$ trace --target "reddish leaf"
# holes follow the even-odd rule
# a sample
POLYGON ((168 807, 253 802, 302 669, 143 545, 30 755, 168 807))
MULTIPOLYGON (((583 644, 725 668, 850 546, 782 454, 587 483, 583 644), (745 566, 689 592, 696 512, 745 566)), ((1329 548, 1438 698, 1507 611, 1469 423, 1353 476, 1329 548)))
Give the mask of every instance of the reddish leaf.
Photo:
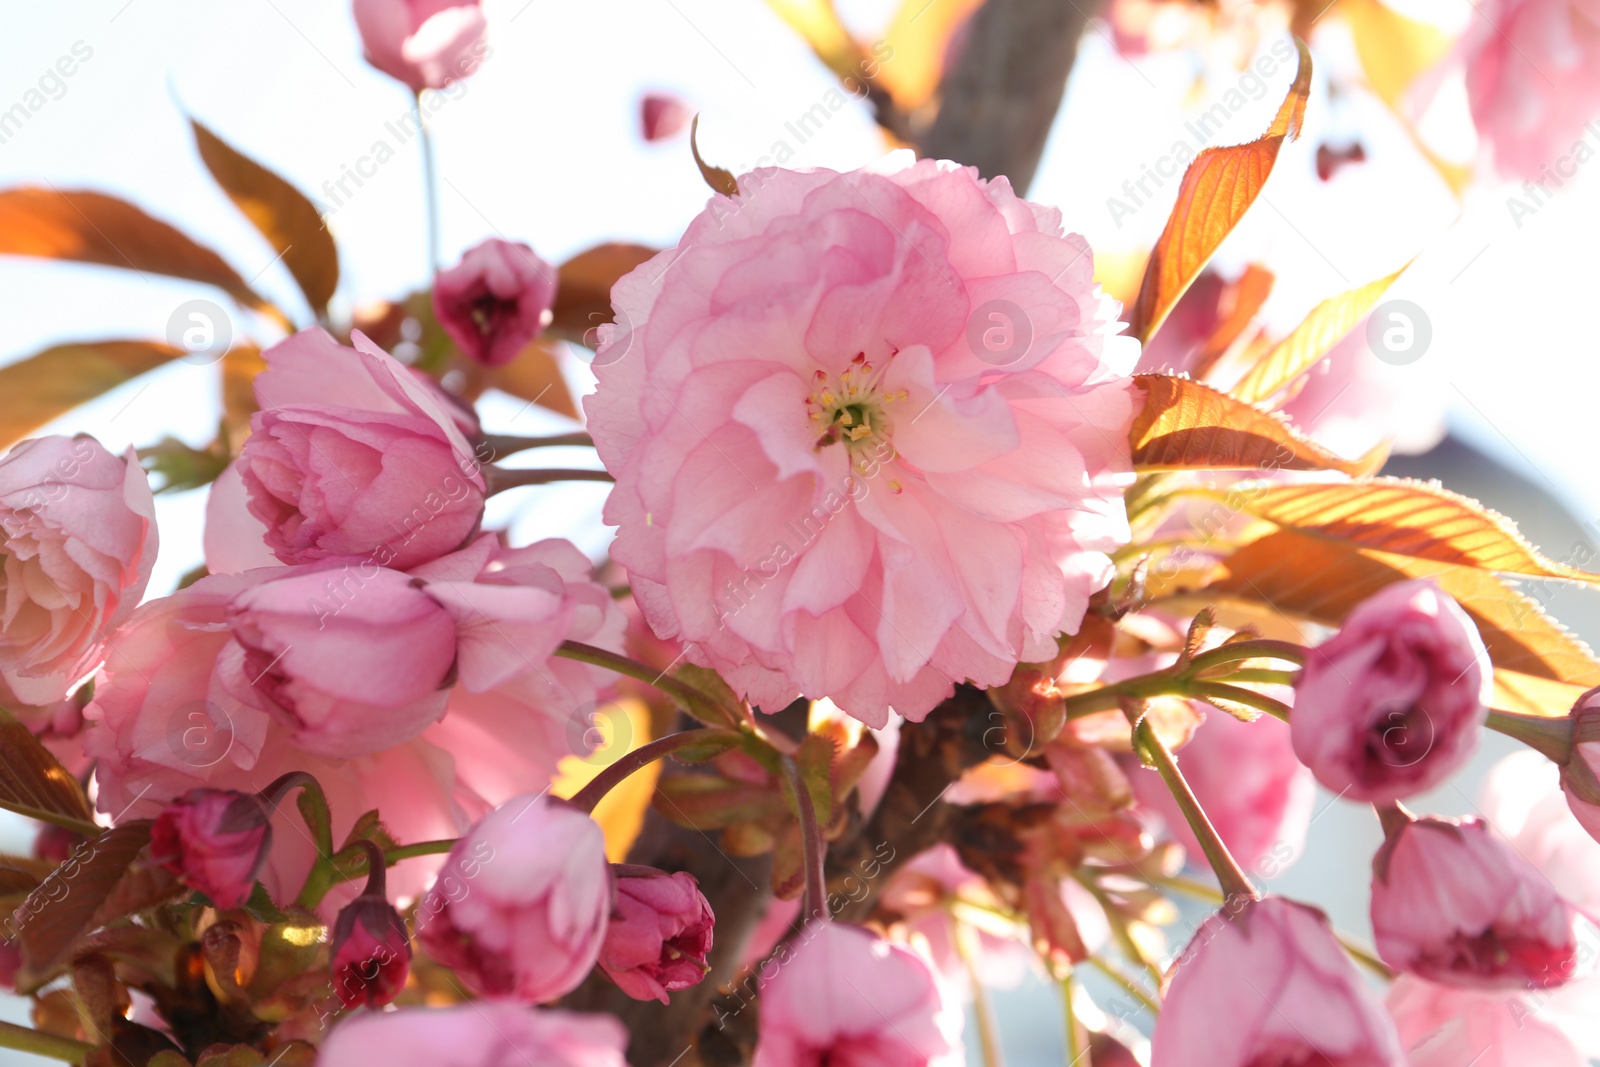
POLYGON ((0 708, 0 806, 33 818, 62 825, 74 830, 94 832, 93 815, 82 788, 26 726, 0 708))
POLYGON ((151 217, 133 205, 115 197, 91 191, 63 191, 26 187, 0 192, 0 253, 76 261, 177 277, 217 286, 246 306, 263 309, 269 305, 221 257, 168 224, 151 217))
POLYGON ((1299 61, 1296 77, 1271 126, 1262 137, 1242 145, 1208 148, 1200 152, 1185 172, 1174 209, 1148 261, 1140 291, 1132 311, 1130 333, 1146 342, 1157 330, 1179 298, 1256 199, 1271 172, 1283 143, 1298 136, 1311 86, 1312 61, 1304 42, 1296 39, 1299 61))
POLYGON ((135 377, 161 366, 184 353, 160 342, 113 340, 60 345, 0 368, 0 449, 9 446, 58 416, 135 377))
POLYGON ((698 149, 697 136, 699 115, 697 114, 691 123, 690 140, 691 151, 696 164, 705 182, 713 191, 730 197, 738 195, 739 191, 736 179, 731 172, 723 168, 713 166, 705 162, 698 149))
POLYGON ((314 313, 324 317, 339 280, 339 264, 335 243, 313 203, 277 174, 232 148, 199 122, 190 119, 202 161, 227 195, 273 247, 305 296, 314 313))
POLYGON ((558 269, 559 283, 552 311, 551 332, 566 339, 593 345, 593 328, 613 320, 610 292, 617 280, 656 254, 656 249, 625 243, 606 243, 582 252, 562 264, 558 269))

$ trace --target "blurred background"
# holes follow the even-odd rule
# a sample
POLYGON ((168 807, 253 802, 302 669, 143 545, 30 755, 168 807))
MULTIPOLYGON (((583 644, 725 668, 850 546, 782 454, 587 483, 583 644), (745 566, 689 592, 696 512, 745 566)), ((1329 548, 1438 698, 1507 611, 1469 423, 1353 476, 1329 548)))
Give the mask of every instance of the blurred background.
MULTIPOLYGON (((1589 317, 1600 279, 1591 239, 1600 220, 1597 177, 1584 168, 1529 212, 1510 207, 1519 190, 1483 174, 1458 197, 1381 100, 1363 87, 1347 20, 1311 20, 1317 71, 1303 137, 1285 148, 1262 200, 1215 261, 1224 275, 1267 261, 1279 280, 1263 315, 1282 333, 1319 300, 1415 262, 1389 294, 1419 309, 1420 353, 1403 365, 1367 360, 1379 384, 1364 394, 1400 451, 1386 472, 1437 479, 1510 515, 1553 558, 1587 566, 1600 551, 1600 496, 1593 398, 1600 395, 1600 361, 1589 317), (1328 168, 1359 145, 1361 161, 1328 168)), ((428 279, 419 145, 399 135, 411 107, 406 89, 364 64, 348 4, 334 0, 81 0, 12 10, 0 42, 0 117, 42 88, 46 103, 0 125, 0 185, 102 190, 126 199, 219 252, 252 285, 287 308, 304 304, 269 248, 205 174, 189 128, 190 115, 316 199, 340 247, 342 278, 333 317, 426 287, 428 279), (75 74, 40 82, 64 55, 77 57, 75 74)), ((443 261, 490 235, 527 242, 552 263, 610 239, 670 246, 709 196, 682 135, 650 143, 640 135, 641 97, 666 91, 701 113, 699 144, 706 159, 737 173, 779 157, 789 166, 861 167, 890 148, 868 107, 857 99, 808 122, 839 82, 772 7, 757 0, 485 0, 492 49, 476 76, 446 91, 430 121, 437 142, 443 261)), ((1090 239, 1104 285, 1126 296, 1176 194, 1176 180, 1137 186, 1178 143, 1197 144, 1191 122, 1231 92, 1242 101, 1208 142, 1244 142, 1265 129, 1293 74, 1291 61, 1259 91, 1240 80, 1238 43, 1193 42, 1130 48, 1125 29, 1104 16, 1090 21, 1028 197, 1061 208, 1068 227, 1090 239)), ((0 366, 70 339, 163 337, 184 302, 217 294, 172 278, 0 256, 0 366)), ((214 369, 179 362, 116 388, 41 432, 93 431, 111 449, 147 445, 170 433, 199 448, 211 440, 221 412, 214 369)), ((1367 859, 1381 838, 1370 811, 1319 795, 1305 858, 1271 880, 1271 889, 1322 905, 1340 928, 1366 938, 1367 859)), ((601 486, 579 485, 492 501, 488 524, 513 524, 517 538, 566 535, 597 556, 605 550, 601 486)), ((1009 1065, 1062 1064, 1060 991, 1037 978, 996 996, 1009 1065)), ((163 546, 149 595, 167 594, 199 562, 204 490, 158 497, 163 546)), ((1460 82, 1444 76, 1422 125, 1439 152, 1470 161, 1476 148, 1460 82)), ((951 18, 945 1, 839 0, 838 11, 858 39, 872 43, 894 22, 951 18)), ((528 402, 492 392, 480 405, 488 430, 521 434, 557 433, 574 425, 528 402)), ((1493 734, 1465 777, 1415 806, 1448 815, 1475 811, 1480 778, 1512 744, 1493 734)), ((1586 589, 1542 591, 1545 606, 1592 643, 1600 639, 1600 597, 1586 589)), ((1452 34, 1476 16, 1466 1, 1433 0, 1410 11, 1452 34)), ((1261 31, 1245 48, 1265 53, 1288 34, 1270 12, 1235 4, 1261 31)), ((267 322, 235 311, 229 325, 236 338, 277 336, 267 322)), ((0 821, 0 851, 25 851, 27 830, 8 816, 0 821)), ((589 392, 592 380, 578 358, 565 364, 574 396, 589 392)), ((7 999, 0 1016, 23 1021, 24 1004, 7 999)), ((36 1061, 0 1050, 0 1066, 36 1061)))

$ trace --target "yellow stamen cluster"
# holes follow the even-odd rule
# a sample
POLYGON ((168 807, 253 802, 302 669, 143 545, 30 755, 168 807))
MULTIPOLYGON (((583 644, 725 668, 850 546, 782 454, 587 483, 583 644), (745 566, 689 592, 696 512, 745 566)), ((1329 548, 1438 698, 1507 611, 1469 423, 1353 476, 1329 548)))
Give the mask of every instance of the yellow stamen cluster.
POLYGON ((815 372, 815 389, 806 399, 810 419, 821 433, 815 445, 818 449, 842 440, 849 446, 874 437, 887 439, 890 428, 884 410, 886 406, 906 398, 909 394, 903 390, 879 393, 877 387, 880 373, 865 357, 864 353, 858 353, 851 363, 836 379, 821 369, 815 372))

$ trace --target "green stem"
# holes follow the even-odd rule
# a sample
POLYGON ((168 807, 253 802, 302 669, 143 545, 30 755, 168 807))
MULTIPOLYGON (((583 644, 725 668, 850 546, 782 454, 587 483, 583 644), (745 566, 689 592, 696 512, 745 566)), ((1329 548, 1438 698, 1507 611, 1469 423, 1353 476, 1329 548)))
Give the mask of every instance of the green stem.
POLYGON ((94 1046, 68 1038, 46 1033, 12 1023, 0 1021, 0 1047, 38 1055, 74 1064, 84 1064, 91 1053, 95 1051, 94 1046))
POLYGON ((966 969, 973 992, 974 1014, 976 1019, 982 1058, 985 1067, 1004 1067, 1003 1049, 993 1006, 986 989, 980 981, 972 951, 967 943, 968 929, 958 923, 952 931, 953 939, 959 955, 966 969))
POLYGON ((1298 680, 1299 672, 1259 668, 1245 668, 1230 672, 1225 677, 1227 682, 1231 684, 1243 683, 1291 686, 1298 680))
POLYGON ((802 835, 804 854, 805 888, 801 914, 809 921, 813 919, 828 920, 832 917, 828 904, 824 873, 826 857, 826 844, 822 837, 811 795, 797 764, 791 756, 780 756, 781 767, 795 799, 802 835))
POLYGON ((427 252, 430 279, 436 277, 440 269, 439 215, 434 145, 419 91, 413 102, 420 133, 420 143, 423 156, 427 252))
POLYGON ((737 729, 743 725, 743 717, 738 711, 724 706, 712 696, 669 675, 624 656, 590 645, 570 640, 562 643, 556 651, 555 655, 604 668, 645 683, 672 697, 693 715, 703 721, 722 720, 730 727, 737 729))
POLYGON ((647 743, 627 753, 603 769, 569 801, 572 805, 586 812, 592 812, 601 799, 624 780, 643 767, 680 749, 717 735, 729 736, 718 729, 704 728, 674 733, 647 743))
POLYGON ((1089 965, 1113 982, 1121 989, 1139 1002, 1153 1017, 1160 1014, 1161 1007, 1155 999, 1145 992, 1131 979, 1098 957, 1090 957, 1088 961, 1089 965))
POLYGON ((525 436, 490 434, 485 436, 484 443, 490 451, 490 456, 495 459, 532 449, 544 447, 593 447, 593 441, 590 435, 584 432, 575 432, 567 434, 529 437, 525 436))
POLYGON ((1141 749, 1164 780, 1183 813, 1228 898, 1241 897, 1257 900, 1257 894, 1244 871, 1237 864, 1184 778, 1173 755, 1145 717, 1131 704, 1124 704, 1124 713, 1133 729, 1136 748, 1141 749))
POLYGON ((90 838, 98 837, 106 828, 77 817, 14 802, 7 799, 0 802, 0 807, 26 817, 61 827, 90 838))
POLYGON ((1213 667, 1251 659, 1275 659, 1301 664, 1305 662, 1307 651, 1303 646, 1283 641, 1264 639, 1254 639, 1226 643, 1195 656, 1188 664, 1188 672, 1198 674, 1213 667))
POLYGON ((1291 711, 1289 706, 1277 700, 1255 691, 1236 686, 1212 682, 1194 682, 1188 687, 1187 694, 1197 699, 1204 700, 1212 698, 1219 700, 1237 703, 1254 708, 1281 720, 1287 722, 1291 711))
POLYGON ((1570 761, 1573 744, 1573 725, 1570 717, 1547 718, 1496 711, 1489 711, 1486 724, 1489 728, 1512 738, 1545 755, 1555 763, 1563 765, 1570 761))
POLYGON ((586 481, 611 483, 615 480, 607 471, 588 469, 508 469, 489 465, 486 469, 489 495, 494 495, 508 489, 570 481, 586 481))
POLYGON ((1073 992, 1075 984, 1070 972, 1060 983, 1064 1014, 1066 1067, 1077 1067, 1081 1064, 1088 1065, 1089 1047, 1089 1039, 1085 1028, 1076 1015, 1073 1004, 1073 992))

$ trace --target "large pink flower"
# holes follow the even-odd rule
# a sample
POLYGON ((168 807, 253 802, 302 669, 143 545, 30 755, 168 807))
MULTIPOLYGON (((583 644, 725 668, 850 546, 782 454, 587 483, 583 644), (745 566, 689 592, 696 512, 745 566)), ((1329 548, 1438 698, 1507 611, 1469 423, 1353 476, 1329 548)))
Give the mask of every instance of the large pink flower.
POLYGON ((1063 236, 1059 212, 1017 199, 1006 180, 980 181, 973 170, 897 154, 880 166, 854 172, 765 170, 743 176, 738 197, 715 197, 678 244, 620 280, 611 294, 618 321, 604 328, 594 364, 600 387, 585 403, 600 456, 617 481, 604 516, 619 528, 613 556, 629 569, 634 592, 656 632, 685 641, 690 658, 715 668, 760 706, 775 711, 797 695, 826 696, 869 724, 883 725, 891 708, 919 720, 961 680, 1000 685, 1017 663, 1053 654, 1057 633, 1077 631, 1088 599, 1111 575, 1106 552, 1128 536, 1120 494, 1131 476, 1125 437, 1134 402, 1127 374, 1138 354, 1134 341, 1117 336, 1117 306, 1095 288, 1091 250, 1079 236, 1063 236))
POLYGON ((132 450, 119 458, 90 437, 52 436, 21 442, 0 460, 0 687, 29 705, 46 705, 58 699, 94 667, 107 632, 137 607, 156 558, 157 538, 152 492, 132 450))
POLYGON ((261 408, 252 418, 252 433, 236 462, 214 488, 207 516, 208 561, 213 571, 243 569, 231 564, 250 542, 262 542, 278 560, 289 564, 334 560, 364 561, 403 570, 458 549, 475 533, 482 515, 485 487, 481 462, 461 430, 460 420, 441 392, 356 332, 351 350, 320 329, 307 329, 265 351, 268 368, 254 380, 255 396, 261 408), (239 506, 239 481, 247 511, 239 506))
POLYGON ((487 55, 486 22, 479 0, 354 0, 353 11, 367 60, 378 69, 404 83, 415 92, 428 88, 439 89, 474 72, 487 55))
POLYGON ((1464 990, 1435 984, 1404 974, 1392 985, 1386 1002, 1414 1067, 1586 1067, 1589 1061, 1535 1003, 1512 994, 1464 990))
MULTIPOLYGON (((417 572, 422 595, 437 587, 447 617, 454 620, 462 682, 449 691, 443 720, 398 738, 380 721, 373 729, 389 738, 383 745, 347 760, 303 747, 304 730, 266 699, 237 697, 246 650, 237 635, 238 604, 258 601, 262 586, 310 574, 339 579, 345 571, 273 567, 239 574, 214 575, 139 609, 112 638, 87 715, 86 748, 96 758, 99 808, 117 819, 154 816, 166 803, 199 786, 257 791, 290 769, 312 772, 330 796, 335 838, 341 840, 359 815, 378 807, 390 832, 401 842, 457 837, 477 818, 514 795, 546 786, 563 756, 586 753, 588 712, 614 675, 582 663, 545 657, 564 636, 620 651, 625 618, 603 589, 587 577, 588 561, 567 542, 545 542, 510 551, 489 535, 417 572), (479 594, 500 608, 499 652, 461 606, 479 594)), ((277 900, 296 893, 313 856, 294 804, 283 804, 274 818, 275 845, 262 879, 277 900)), ((410 861, 394 870, 388 887, 395 896, 422 890, 432 869, 426 861, 410 861)), ((330 667, 316 662, 293 665, 307 679, 332 677, 330 667)), ((414 663, 394 672, 401 685, 418 681, 414 663)), ((338 708, 363 719, 374 709, 362 703, 338 708)))
POLYGON ((365 1012, 350 1015, 333 1029, 316 1059, 320 1067, 472 1067, 506 1067, 511 1064, 532 1067, 627 1067, 623 1055, 627 1034, 613 1017, 556 1011, 533 1011, 511 1002, 487 1000, 445 1009, 408 1009, 391 1013, 365 1012))
POLYGON ((1496 166, 1506 176, 1554 182, 1546 188, 1558 188, 1594 152, 1594 133, 1586 125, 1600 115, 1600 4, 1593 0, 1492 0, 1477 6, 1460 48, 1465 58, 1468 97, 1480 137, 1492 145, 1496 166))

